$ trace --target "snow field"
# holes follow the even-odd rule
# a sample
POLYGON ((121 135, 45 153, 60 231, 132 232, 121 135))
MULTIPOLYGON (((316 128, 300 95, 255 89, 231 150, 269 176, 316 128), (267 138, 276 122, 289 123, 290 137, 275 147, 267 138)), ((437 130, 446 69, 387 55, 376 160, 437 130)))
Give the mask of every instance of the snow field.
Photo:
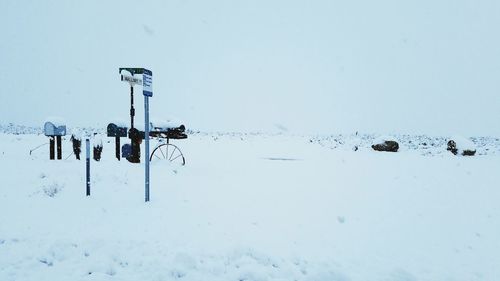
MULTIPOLYGON (((277 135, 193 134, 186 140, 172 141, 181 148, 187 159, 186 167, 154 162, 151 168, 151 203, 144 204, 144 166, 114 159, 114 141, 103 136, 104 148, 102 162, 91 161, 92 197, 85 197, 85 161, 77 161, 73 157, 60 161, 49 161, 47 145, 30 155, 28 150, 48 140, 45 136, 0 134, 3 185, 0 191, 0 280, 325 280, 495 280, 500 278, 499 262, 500 208, 498 204, 499 160, 495 153, 473 157, 455 157, 451 153, 422 156, 420 151, 407 149, 397 153, 384 153, 367 150, 335 149, 306 137, 277 135)), ((63 159, 71 153, 68 136, 63 144, 63 159)), ((345 143, 357 143, 353 138, 347 137, 345 143)))

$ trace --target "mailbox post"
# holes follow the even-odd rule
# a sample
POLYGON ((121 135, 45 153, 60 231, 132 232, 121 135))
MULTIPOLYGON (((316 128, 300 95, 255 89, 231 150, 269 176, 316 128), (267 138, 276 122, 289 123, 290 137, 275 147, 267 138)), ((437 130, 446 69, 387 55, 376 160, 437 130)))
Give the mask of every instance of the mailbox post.
POLYGON ((116 124, 112 123, 109 123, 107 127, 107 136, 110 137, 114 137, 115 139, 115 154, 117 159, 120 160, 120 138, 123 137, 127 137, 127 132, 128 128, 124 126, 120 126, 116 124))
POLYGON ((57 152, 57 159, 60 160, 62 159, 62 140, 60 135, 56 136, 57 152))
POLYGON ((55 137, 53 136, 49 136, 49 158, 50 160, 54 160, 55 158, 55 137))

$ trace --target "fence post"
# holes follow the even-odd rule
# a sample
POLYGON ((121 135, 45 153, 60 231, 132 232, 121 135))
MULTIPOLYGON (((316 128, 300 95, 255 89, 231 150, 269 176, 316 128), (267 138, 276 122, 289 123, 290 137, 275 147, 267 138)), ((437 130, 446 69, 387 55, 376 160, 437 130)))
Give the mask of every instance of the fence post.
POLYGON ((58 135, 57 137, 56 135, 57 151, 57 159, 60 160, 62 159, 62 139, 61 139, 62 137, 58 135))
POLYGON ((55 138, 54 136, 50 136, 49 143, 49 158, 50 160, 54 160, 55 158, 55 138))
POLYGON ((115 138, 115 153, 116 157, 120 162, 120 138, 121 137, 117 136, 115 138))
POLYGON ((90 141, 87 137, 86 142, 86 196, 90 196, 90 141))

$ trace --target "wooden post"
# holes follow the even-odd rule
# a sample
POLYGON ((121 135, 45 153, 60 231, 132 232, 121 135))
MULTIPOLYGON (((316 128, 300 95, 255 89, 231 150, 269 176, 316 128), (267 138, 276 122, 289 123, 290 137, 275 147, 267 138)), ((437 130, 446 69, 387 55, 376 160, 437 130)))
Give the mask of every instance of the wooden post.
POLYGON ((116 157, 120 162, 120 138, 121 137, 117 136, 115 138, 115 151, 116 157))
POLYGON ((50 136, 49 139, 50 137, 49 144, 49 158, 50 160, 54 160, 55 158, 55 141, 54 136, 50 136))
POLYGON ((60 160, 62 159, 62 145, 61 136, 56 136, 57 144, 57 159, 60 160))

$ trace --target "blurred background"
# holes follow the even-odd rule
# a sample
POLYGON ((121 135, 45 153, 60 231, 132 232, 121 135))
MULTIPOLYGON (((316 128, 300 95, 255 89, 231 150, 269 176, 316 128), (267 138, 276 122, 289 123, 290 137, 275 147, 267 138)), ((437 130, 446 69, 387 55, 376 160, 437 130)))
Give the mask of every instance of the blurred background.
MULTIPOLYGON (((158 119, 182 119, 189 129, 208 131, 254 131, 316 134, 364 132, 426 134, 500 135, 500 35, 500 2, 487 0, 403 1, 390 0, 268 1, 160 1, 52 1, 4 0, 0 12, 0 122, 41 126, 47 116, 63 116, 69 126, 104 126, 115 119, 129 121, 129 84, 120 81, 118 67, 144 67, 152 70, 154 95, 150 100, 151 117, 158 119)), ((142 122, 144 113, 142 87, 136 87, 136 122, 142 122)))

